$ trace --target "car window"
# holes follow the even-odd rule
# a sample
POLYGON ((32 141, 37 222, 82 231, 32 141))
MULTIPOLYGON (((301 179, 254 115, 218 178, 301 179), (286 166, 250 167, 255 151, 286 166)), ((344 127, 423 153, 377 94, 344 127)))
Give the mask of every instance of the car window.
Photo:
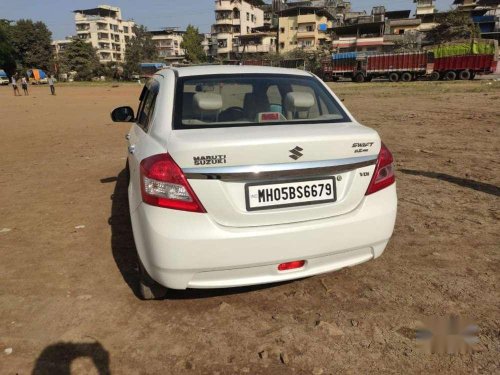
POLYGON ((178 80, 174 116, 174 129, 204 128, 232 126, 246 126, 318 123, 332 123, 349 121, 348 117, 339 104, 334 98, 316 78, 290 75, 250 74, 246 75, 219 75, 183 77, 178 80))
POLYGON ((152 80, 146 84, 140 97, 142 99, 138 110, 137 119, 137 124, 147 133, 150 128, 154 112, 155 104, 159 89, 159 84, 156 80, 152 80))

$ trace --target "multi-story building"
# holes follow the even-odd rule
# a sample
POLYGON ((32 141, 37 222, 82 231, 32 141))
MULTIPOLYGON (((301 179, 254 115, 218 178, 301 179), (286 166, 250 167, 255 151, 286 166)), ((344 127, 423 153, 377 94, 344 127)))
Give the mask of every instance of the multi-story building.
POLYGON ((382 6, 377 6, 372 9, 371 16, 365 13, 361 14, 356 18, 349 18, 347 22, 340 26, 333 27, 330 31, 333 38, 332 47, 337 52, 385 52, 392 51, 398 42, 412 42, 414 48, 418 48, 421 42, 421 38, 418 29, 421 24, 421 18, 410 18, 411 10, 388 11, 382 6))
POLYGON ((287 52, 298 48, 306 50, 316 50, 322 46, 329 45, 331 41, 330 36, 327 31, 333 24, 334 16, 323 7, 303 6, 295 6, 279 11, 278 39, 280 52, 287 52))
POLYGON ((72 42, 72 38, 68 37, 67 39, 61 40, 55 40, 51 42, 53 56, 57 58, 65 49, 68 44, 72 42))
POLYGON ((434 0, 413 0, 414 3, 416 3, 416 15, 417 17, 430 14, 436 13, 436 6, 435 8, 434 0))
POLYGON ((216 36, 210 33, 205 33, 203 36, 202 46, 206 55, 209 59, 210 60, 217 55, 217 41, 216 36))
POLYGON ((460 11, 469 13, 473 21, 478 27, 481 33, 481 38, 494 39, 500 41, 500 0, 456 0, 452 3, 458 7, 456 8, 460 11))
POLYGON ((67 37, 66 39, 62 40, 55 40, 51 42, 52 52, 53 58, 54 56, 53 63, 53 68, 54 72, 59 73, 60 67, 61 58, 61 54, 64 53, 65 49, 66 49, 67 45, 71 43, 73 39, 72 37, 67 37))
POLYGON ((267 31, 257 31, 253 33, 245 35, 240 36, 239 41, 239 45, 233 47, 233 52, 241 53, 254 54, 262 54, 273 53, 277 52, 277 39, 276 32, 268 29, 267 31))
POLYGON ((133 28, 136 24, 132 21, 127 21, 122 19, 120 8, 107 5, 100 5, 96 8, 77 10, 74 11, 77 37, 81 39, 89 42, 96 48, 99 59, 101 63, 114 62, 124 62, 124 54, 127 42, 135 36, 133 28))
POLYGON ((264 26, 264 11, 257 6, 264 4, 258 0, 215 0, 215 23, 212 27, 212 33, 217 41, 217 57, 224 58, 232 59, 235 55, 235 50, 240 44, 240 36, 251 34, 254 28, 264 26))
POLYGON ((431 30, 435 28, 439 24, 436 19, 439 17, 437 13, 438 13, 435 5, 433 0, 414 0, 414 3, 416 3, 416 10, 415 14, 416 18, 421 19, 421 23, 418 28, 419 31, 426 32, 431 30))
POLYGON ((183 61, 185 57, 185 50, 181 48, 181 45, 185 31, 178 30, 177 28, 164 28, 166 29, 155 31, 151 31, 150 33, 158 51, 158 55, 161 60, 164 60, 168 63, 178 63, 183 61))

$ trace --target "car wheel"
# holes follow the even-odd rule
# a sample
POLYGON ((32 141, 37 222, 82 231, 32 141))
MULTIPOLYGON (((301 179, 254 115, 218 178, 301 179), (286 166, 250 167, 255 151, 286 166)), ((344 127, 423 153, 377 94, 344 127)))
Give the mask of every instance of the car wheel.
POLYGON ((167 288, 159 284, 151 278, 139 260, 138 265, 140 275, 139 282, 139 287, 138 289, 141 299, 146 300, 158 300, 163 299, 167 296, 168 292, 167 288))
POLYGON ((399 74, 395 72, 393 72, 389 74, 389 80, 392 82, 398 82, 399 80, 399 74))

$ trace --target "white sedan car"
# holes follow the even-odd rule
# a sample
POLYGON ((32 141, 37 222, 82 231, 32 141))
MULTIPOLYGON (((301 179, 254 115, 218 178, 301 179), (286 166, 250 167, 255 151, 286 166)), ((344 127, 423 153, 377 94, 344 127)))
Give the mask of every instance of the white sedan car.
POLYGON ((139 290, 145 299, 164 297, 168 289, 205 288, 224 288, 277 282, 317 275, 362 263, 380 256, 392 235, 397 211, 397 199, 392 155, 375 131, 358 123, 328 87, 312 73, 290 69, 232 66, 197 66, 160 70, 143 87, 137 114, 129 107, 116 108, 112 114, 113 120, 133 123, 128 135, 129 203, 134 238, 140 261, 141 279, 139 290))

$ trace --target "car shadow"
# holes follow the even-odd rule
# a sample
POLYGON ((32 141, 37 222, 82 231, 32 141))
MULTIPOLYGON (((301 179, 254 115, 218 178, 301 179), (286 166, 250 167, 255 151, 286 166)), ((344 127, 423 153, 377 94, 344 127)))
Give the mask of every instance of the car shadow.
POLYGON ((500 187, 492 184, 489 184, 469 179, 461 178, 442 173, 421 171, 417 170, 405 169, 399 169, 398 171, 406 174, 418 176, 422 176, 436 179, 448 182, 464 187, 468 188, 488 194, 496 196, 500 196, 500 187))
POLYGON ((33 368, 32 375, 71 375, 71 363, 78 358, 87 358, 91 359, 99 375, 110 375, 110 358, 109 353, 99 342, 85 343, 58 342, 45 348, 38 357, 33 368))
MULTIPOLYGON (((107 183, 116 181, 114 192, 111 197, 112 201, 111 216, 108 221, 111 228, 111 239, 112 253, 116 264, 124 280, 137 298, 141 299, 138 287, 139 281, 138 257, 134 241, 130 219, 127 193, 128 185, 128 172, 124 168, 115 178, 109 177, 101 179, 101 183, 107 183)), ((238 294, 276 287, 294 282, 292 280, 278 283, 253 286, 231 288, 215 289, 198 289, 176 290, 169 290, 167 299, 172 300, 199 299, 238 294)))

